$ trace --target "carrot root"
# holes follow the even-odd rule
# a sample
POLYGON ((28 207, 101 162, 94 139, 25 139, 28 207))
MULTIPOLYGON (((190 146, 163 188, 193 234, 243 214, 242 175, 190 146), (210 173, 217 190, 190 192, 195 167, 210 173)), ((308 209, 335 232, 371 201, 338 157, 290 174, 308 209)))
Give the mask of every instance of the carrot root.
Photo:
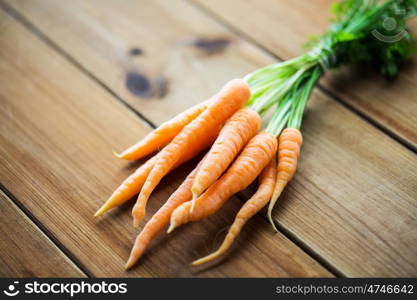
MULTIPOLYGON (((180 160, 175 163, 173 169, 174 169, 183 163, 193 158, 203 150, 210 146, 213 142, 217 136, 220 129, 219 125, 218 128, 207 134, 204 138, 199 141, 199 145, 196 147, 187 148, 184 152, 180 160)), ((147 199, 143 198, 142 199, 139 194, 137 201, 132 210, 133 221, 133 225, 135 228, 138 227, 145 216, 146 210, 147 199)))
POLYGON ((203 158, 193 171, 188 175, 184 181, 172 195, 168 199, 164 205, 154 214, 137 237, 126 264, 126 269, 130 268, 138 261, 145 251, 147 247, 154 237, 158 235, 169 223, 170 217, 173 210, 181 204, 191 199, 191 188, 195 175, 205 158, 203 158))
POLYGON ((172 222, 171 222, 167 230, 167 232, 168 234, 172 232, 177 226, 176 222, 174 221, 172 222))
POLYGON ((225 124, 216 140, 208 153, 207 158, 197 174, 191 190, 192 190, 193 196, 191 211, 193 211, 195 206, 195 200, 222 175, 227 168, 233 161, 237 155, 250 139, 258 133, 261 123, 261 119, 258 113, 249 108, 242 108, 233 114, 225 124))
POLYGON ((196 260, 191 263, 191 265, 195 266, 203 264, 214 260, 221 256, 225 251, 224 252, 222 248, 219 248, 218 250, 202 258, 196 260))
POLYGON ((175 209, 171 216, 171 221, 170 232, 175 228, 183 224, 193 221, 197 221, 209 216, 217 212, 228 198, 247 187, 261 172, 264 168, 269 163, 276 152, 277 146, 277 139, 272 133, 261 132, 253 138, 249 142, 227 172, 203 193, 196 201, 195 209, 191 212, 191 201, 184 203, 175 209))
POLYGON ((172 214, 170 224, 167 233, 171 233, 173 230, 182 225, 192 220, 192 216, 193 216, 191 209, 192 204, 191 201, 189 201, 184 203, 175 209, 172 214))
POLYGON ((134 218, 137 219, 134 224, 138 224, 145 214, 145 206, 151 194, 162 179, 173 167, 179 161, 185 159, 190 159, 213 143, 218 134, 221 125, 249 99, 250 93, 250 89, 246 82, 240 79, 236 79, 227 83, 214 97, 210 99, 207 108, 195 119, 191 122, 157 155, 158 159, 155 165, 146 180, 139 195, 137 202, 132 212, 134 218), (210 141, 209 145, 206 141, 210 141))
POLYGON ((229 229, 225 238, 218 250, 208 255, 193 262, 192 265, 199 265, 213 260, 219 257, 229 249, 247 221, 262 209, 270 200, 273 192, 276 179, 276 168, 274 159, 273 158, 266 168, 262 172, 259 178, 260 183, 258 188, 254 195, 247 201, 246 201, 237 214, 233 223, 229 229))
POLYGON ((300 154, 300 150, 302 145, 302 134, 298 129, 294 128, 285 128, 279 138, 278 155, 277 178, 273 194, 269 205, 267 213, 268 219, 273 227, 274 230, 278 232, 278 230, 272 217, 272 211, 279 197, 286 186, 295 174, 297 166, 297 162, 300 154))
POLYGON ((162 124, 157 128, 148 134, 138 142, 119 154, 115 152, 116 157, 127 160, 137 160, 159 150, 165 146, 180 133, 182 129, 201 114, 206 108, 209 102, 210 101, 205 101, 190 108, 179 114, 170 120, 162 124))
POLYGON ((156 157, 153 157, 139 167, 138 169, 122 182, 122 183, 113 193, 109 198, 97 211, 94 215, 96 217, 100 216, 109 210, 126 202, 131 199, 134 195, 138 194, 144 183, 149 173, 153 167, 156 161, 156 157))

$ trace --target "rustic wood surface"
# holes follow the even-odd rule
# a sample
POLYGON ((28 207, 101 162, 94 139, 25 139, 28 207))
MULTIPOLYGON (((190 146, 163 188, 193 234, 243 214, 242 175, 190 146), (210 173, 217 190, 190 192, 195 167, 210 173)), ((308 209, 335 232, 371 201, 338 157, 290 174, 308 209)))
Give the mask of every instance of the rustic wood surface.
MULTIPOLYGON (((0 113, 3 124, 1 128, 1 182, 68 250, 93 276, 258 276, 332 276, 327 271, 283 235, 273 233, 264 219, 260 217, 254 218, 240 239, 238 250, 233 257, 217 267, 207 270, 190 269, 188 263, 216 248, 224 231, 241 202, 233 198, 221 213, 204 222, 179 230, 165 239, 163 246, 157 247, 148 258, 144 258, 138 267, 127 273, 123 268, 136 232, 132 227, 129 204, 101 219, 93 219, 94 212, 112 191, 133 169, 134 165, 128 166, 114 157, 110 150, 121 144, 125 144, 148 131, 141 121, 109 94, 13 19, 1 12, 3 46, 0 51, 1 62, 6 62, 0 70, 3 80, 0 86, 2 104, 0 113)), ((180 182, 190 168, 179 170, 161 184, 162 188, 151 198, 149 211, 155 211, 180 182)))
POLYGON ((85 275, 28 217, 20 210, 12 200, 5 195, 3 191, 0 191, 0 233, 1 237, 0 244, 0 277, 23 277, 62 277, 66 276, 77 277, 84 277, 85 275))
MULTIPOLYGON (((329 0, 303 5, 296 1, 238 1, 231 7, 232 1, 123 1, 66 1, 0 1, 0 74, 4 79, 0 84, 1 113, 0 141, 1 161, 0 182, 42 227, 36 230, 48 230, 65 250, 59 257, 67 261, 73 260, 88 276, 204 276, 417 276, 415 249, 417 245, 417 162, 415 154, 415 115, 416 69, 412 64, 399 79, 388 87, 372 77, 355 84, 351 90, 343 83, 355 73, 350 70, 324 79, 321 85, 333 93, 317 89, 312 97, 303 127, 305 142, 298 172, 282 198, 274 216, 280 227, 279 234, 273 233, 262 212, 245 227, 231 255, 213 268, 193 269, 187 263, 216 248, 242 201, 248 198, 251 189, 230 200, 220 213, 202 222, 186 226, 171 236, 161 235, 137 267, 127 273, 122 270, 136 232, 131 228, 130 205, 125 205, 99 220, 92 219, 93 212, 111 192, 138 164, 127 164, 114 158, 111 149, 121 150, 148 132, 152 125, 159 124, 185 108, 210 96, 225 82, 275 60, 265 49, 282 58, 288 58, 300 53, 299 46, 312 33, 320 33, 327 25, 329 0), (384 99, 373 99, 382 86, 384 99), (244 18, 250 10, 252 18, 244 18)), ((167 177, 152 196, 149 212, 154 212, 175 188, 196 163, 191 162, 167 177)), ((46 271, 29 264, 27 271, 0 271, 1 276, 27 276, 29 271, 36 275, 46 271)), ((23 214, 15 205, 10 212, 2 213, 2 221, 23 214)), ((63 269, 61 276, 72 276, 71 269, 63 269)), ((24 229, 35 226, 29 222, 24 229)), ((2 252, 0 261, 7 259, 2 252)))
MULTIPOLYGON (((48 1, 11 1, 7 3, 16 9, 38 28, 61 49, 87 69, 104 84, 155 124, 159 124, 193 104, 203 100, 218 90, 220 84, 249 72, 266 62, 264 57, 252 46, 239 40, 232 40, 232 35, 220 25, 201 13, 185 1, 124 1, 123 5, 114 0, 96 1, 66 1, 62 3, 48 1), (137 77, 128 87, 127 80, 129 75, 137 77), (131 49, 135 49, 141 53, 132 56, 131 49), (161 90, 161 82, 166 85, 166 90, 161 90)), ((128 145, 118 145, 120 149, 128 145)))

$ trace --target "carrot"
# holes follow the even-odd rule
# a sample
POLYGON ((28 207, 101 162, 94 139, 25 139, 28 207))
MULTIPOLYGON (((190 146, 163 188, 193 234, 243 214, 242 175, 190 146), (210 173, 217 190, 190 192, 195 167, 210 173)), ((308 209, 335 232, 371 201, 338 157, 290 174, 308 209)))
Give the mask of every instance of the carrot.
POLYGON ((267 214, 270 222, 275 230, 278 231, 272 218, 272 210, 278 199, 283 190, 287 184, 292 178, 295 173, 297 166, 297 161, 299 157, 303 139, 300 130, 293 128, 284 129, 279 138, 278 159, 277 174, 277 178, 273 194, 269 205, 267 214))
MULTIPOLYGON (((158 158, 158 154, 157 154, 140 167, 132 174, 126 179, 123 182, 115 191, 111 196, 95 214, 94 216, 96 217, 101 215, 110 209, 115 207, 124 203, 130 199, 135 195, 139 193, 143 185, 156 162, 158 158)), ((189 148, 184 154, 182 158, 178 161, 177 161, 172 169, 176 168, 180 165, 193 157, 197 154, 199 154, 194 151, 199 150, 195 148, 189 148)), ((203 142, 202 148, 204 149, 211 145, 216 138, 220 128, 216 129, 218 130, 213 131, 211 135, 207 135, 205 140, 203 142)))
POLYGON ((191 221, 197 221, 213 214, 218 211, 225 201, 234 194, 246 188, 260 173, 271 160, 275 154, 277 149, 277 139, 272 133, 262 132, 252 138, 232 165, 221 178, 206 190, 196 201, 194 209, 191 212, 191 201, 186 202, 175 209, 171 216, 170 226, 168 232, 181 225, 191 221))
POLYGON ((140 221, 145 215, 145 206, 150 195, 160 181, 185 154, 186 150, 193 149, 195 154, 199 152, 205 147, 205 143, 207 136, 218 129, 221 124, 222 124, 247 101, 250 95, 250 91, 248 86, 243 80, 235 79, 226 84, 214 98, 210 99, 210 102, 205 111, 185 127, 158 155, 158 159, 145 182, 140 193, 136 204, 132 212, 134 219, 134 225, 138 225, 140 221))
POLYGON ((207 158, 197 174, 191 190, 193 194, 192 209, 195 203, 195 199, 218 179, 221 175, 235 158, 236 156, 252 137, 255 136, 259 129, 261 124, 261 119, 258 113, 248 108, 244 108, 237 111, 226 123, 220 132, 215 142, 208 153, 207 158))
POLYGON ((242 207, 237 214, 234 221, 229 230, 223 242, 218 250, 204 257, 193 262, 192 265, 199 265, 213 260, 219 257, 227 251, 247 221, 263 208, 270 200, 274 189, 276 178, 276 165, 273 158, 266 168, 262 172, 259 178, 260 184, 256 192, 242 207))
POLYGON ((127 160, 136 160, 145 157, 150 154, 161 149, 169 143, 174 137, 180 133, 183 128, 202 113, 206 109, 208 101, 205 101, 194 106, 179 114, 172 119, 162 124, 157 128, 151 132, 138 142, 119 154, 115 153, 117 157, 127 160))
POLYGON ((94 216, 97 217, 101 215, 107 211, 115 207, 124 203, 130 199, 135 195, 138 194, 144 183, 149 173, 154 165, 156 161, 156 157, 153 157, 145 163, 139 167, 136 171, 123 181, 121 185, 116 189, 110 197, 100 208, 95 214, 94 216))
POLYGON ((205 158, 203 158, 194 170, 188 175, 184 181, 178 188, 169 198, 163 206, 152 216, 136 239, 125 267, 129 269, 138 261, 152 240, 157 235, 169 224, 169 221, 172 211, 181 204, 187 201, 190 201, 192 197, 191 190, 192 182, 193 182, 197 171, 205 158))
MULTIPOLYGON (((199 141, 199 147, 190 147, 185 150, 181 158, 174 165, 172 169, 174 169, 183 163, 191 159, 203 150, 209 147, 213 143, 217 136, 220 130, 220 126, 208 134, 204 138, 199 141)), ((145 209, 146 203, 142 203, 138 202, 139 196, 138 199, 134 206, 132 210, 132 214, 134 218, 134 227, 137 227, 143 218, 145 214, 145 209), (140 205, 144 204, 144 206, 140 205)), ((156 156, 156 161, 160 154, 159 152, 156 156)))

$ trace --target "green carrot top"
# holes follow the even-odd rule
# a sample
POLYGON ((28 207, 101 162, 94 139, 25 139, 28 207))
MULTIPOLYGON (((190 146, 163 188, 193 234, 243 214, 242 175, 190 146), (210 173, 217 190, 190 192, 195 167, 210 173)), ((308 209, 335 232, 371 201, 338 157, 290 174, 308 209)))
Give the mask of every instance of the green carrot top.
POLYGON ((257 70, 249 74, 244 78, 251 87, 252 95, 247 104, 262 116, 275 106, 275 110, 266 129, 268 131, 278 136, 284 127, 300 128, 305 107, 313 88, 321 76, 329 69, 337 68, 343 65, 360 64, 370 64, 379 69, 384 76, 391 78, 398 74, 399 67, 404 61, 417 52, 417 43, 408 30, 406 20, 417 14, 417 0, 388 0, 384 1, 368 0, 346 0, 333 4, 332 9, 334 16, 331 26, 327 32, 319 37, 312 38, 308 44, 311 50, 305 54, 290 60, 273 64, 257 70))

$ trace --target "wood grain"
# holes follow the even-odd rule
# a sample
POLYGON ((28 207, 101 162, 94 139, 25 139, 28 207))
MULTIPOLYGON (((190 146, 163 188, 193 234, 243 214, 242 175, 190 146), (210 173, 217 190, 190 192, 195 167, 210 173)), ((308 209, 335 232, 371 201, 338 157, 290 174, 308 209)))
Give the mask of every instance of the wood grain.
MULTIPOLYGON (((415 231, 416 225, 416 164, 415 155, 322 93, 318 90, 312 98, 303 128, 306 140, 298 173, 287 191, 275 216, 285 230, 345 276, 415 276, 417 260, 413 249, 417 246, 415 231)), ((109 1, 102 5, 92 1, 71 1, 67 8, 55 7, 48 1, 24 1, 27 5, 14 4, 24 15, 49 37, 120 94, 123 78, 109 80, 111 71, 120 68, 116 57, 104 57, 101 52, 127 53, 129 46, 118 47, 113 44, 106 44, 109 49, 93 52, 85 40, 94 40, 99 44, 111 40, 123 40, 118 44, 129 45, 147 36, 147 31, 131 34, 119 31, 119 21, 122 28, 145 28, 149 31, 158 30, 158 42, 166 47, 194 36, 225 37, 233 42, 221 52, 207 56, 192 48, 178 48, 185 59, 175 64, 164 56, 148 57, 147 63, 158 62, 177 75, 172 83, 173 90, 182 88, 206 98, 225 81, 232 71, 235 76, 241 76, 251 69, 273 62, 271 57, 233 34, 196 8, 181 1, 168 5, 166 1, 147 2, 146 10, 152 17, 140 18, 143 2, 125 0, 122 11, 127 10, 122 19, 109 1), (193 80, 210 87, 210 91, 190 88, 193 80), (72 20, 72 31, 66 30, 62 20, 72 20), (183 65, 198 66, 189 74, 184 72, 183 65), (78 36, 86 34, 89 38, 78 36)), ((185 98, 176 93, 159 113, 163 121, 169 118, 179 102, 195 98, 185 98)), ((129 145, 134 139, 126 134, 118 145, 129 145)), ((199 230, 207 230, 208 225, 192 224, 199 230)), ((146 114, 146 107, 140 106, 141 111, 146 114)), ((112 169, 115 174, 120 165, 112 169)), ((168 193, 164 187, 160 193, 168 193)), ((167 251, 165 257, 173 254, 167 251)), ((226 272, 218 269, 212 272, 226 272)))
POLYGON ((273 216, 277 222, 345 275, 350 277, 377 276, 417 276, 417 259, 415 252, 417 245, 417 175, 415 171, 417 167, 416 155, 390 139, 338 105, 333 105, 333 100, 321 96, 317 92, 313 95, 303 127, 304 143, 297 173, 278 203, 273 216))
POLYGON ((0 244, 0 277, 85 277, 85 274, 46 236, 1 190, 0 193, 0 233, 1 237, 0 244))
MULTIPOLYGON (((136 116, 117 101, 108 93, 12 18, 0 11, 1 26, 0 75, 3 79, 0 84, 0 116, 2 123, 0 130, 0 181, 94 276, 141 276, 145 277, 190 276, 222 277, 239 276, 333 276, 280 233, 274 235, 262 217, 254 218, 238 241, 236 254, 216 268, 199 270, 190 269, 188 263, 214 249, 241 202, 233 197, 222 212, 204 222, 187 226, 171 235, 162 237, 136 268, 127 273, 123 268, 137 231, 133 229, 130 211, 131 205, 126 205, 103 218, 93 219, 93 213, 118 185, 138 164, 129 165, 116 159, 110 151, 118 145, 126 144, 149 130, 136 116)), ((150 200, 149 212, 154 212, 170 194, 190 170, 191 163, 163 181, 150 200)))
MULTIPOLYGON (((228 1, 214 0, 193 0, 208 10, 225 22, 240 31, 282 59, 288 59, 300 54, 305 50, 301 47, 311 35, 319 35, 328 29, 330 14, 330 7, 333 0, 299 1, 295 0, 285 1, 261 0, 232 0, 228 1)), ((338 71, 334 71, 321 80, 323 86, 342 99, 349 105, 391 132, 415 150, 417 150, 417 103, 416 99, 417 79, 417 62, 416 58, 405 65, 397 79, 392 82, 387 81, 376 72, 367 68, 344 68, 338 71)), ((409 24, 417 35, 417 24, 415 20, 409 24)))
POLYGON ((197 13, 194 8, 184 1, 124 1, 122 5, 114 0, 94 1, 66 1, 62 3, 48 1, 22 1, 18 3, 12 1, 7 3, 15 8, 44 32, 47 36, 89 70, 105 84, 154 123, 159 124, 217 91, 221 84, 251 71, 259 65, 259 52, 253 56, 254 47, 235 39, 219 25, 197 13), (132 49, 140 49, 140 55, 130 55, 132 49), (159 91, 161 82, 166 84, 165 91, 159 91), (127 78, 131 78, 129 85, 131 89, 127 87, 127 78), (228 61, 228 68, 224 68, 224 61, 228 61))

